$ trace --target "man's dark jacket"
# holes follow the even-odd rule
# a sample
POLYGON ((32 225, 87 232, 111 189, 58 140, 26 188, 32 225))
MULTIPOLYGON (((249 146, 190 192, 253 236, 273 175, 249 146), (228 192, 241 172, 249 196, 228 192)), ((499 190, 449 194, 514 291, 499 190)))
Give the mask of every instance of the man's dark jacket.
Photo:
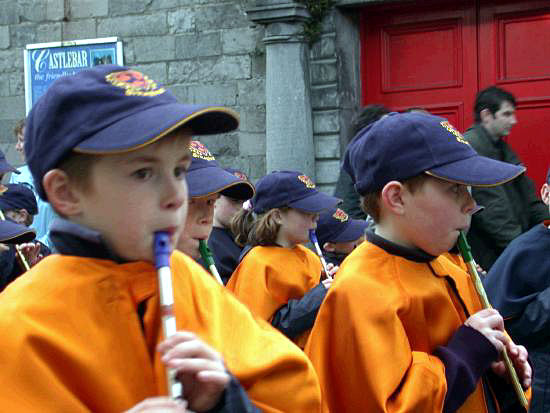
MULTIPOLYGON (((513 239, 549 217, 548 209, 536 195, 533 182, 523 173, 522 175, 507 183, 493 187, 472 187, 472 195, 478 204, 485 206, 484 210, 474 215, 472 219, 472 225, 468 235, 468 240, 471 245, 475 261, 488 271, 498 257, 513 239)), ((480 124, 475 124, 463 134, 473 148, 481 155, 494 159, 514 164, 521 164, 520 159, 507 143, 501 139, 492 137, 480 124)))

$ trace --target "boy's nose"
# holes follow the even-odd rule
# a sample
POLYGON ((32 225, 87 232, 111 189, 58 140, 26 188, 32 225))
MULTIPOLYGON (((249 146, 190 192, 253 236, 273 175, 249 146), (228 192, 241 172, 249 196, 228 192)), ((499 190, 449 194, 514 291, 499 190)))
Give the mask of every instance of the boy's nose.
POLYGON ((187 197, 187 189, 185 181, 174 179, 168 179, 164 186, 165 186, 164 194, 163 198, 162 203, 163 208, 170 209, 177 209, 181 207, 186 201, 187 197))
POLYGON ((469 191, 465 191, 465 201, 463 209, 463 212, 467 214, 472 214, 476 206, 476 203, 474 199, 469 191))

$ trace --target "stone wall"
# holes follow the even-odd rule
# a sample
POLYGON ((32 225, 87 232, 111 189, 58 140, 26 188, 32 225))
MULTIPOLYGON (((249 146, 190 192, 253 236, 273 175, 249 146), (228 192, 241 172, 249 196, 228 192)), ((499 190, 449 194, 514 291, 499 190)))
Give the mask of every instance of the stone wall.
MULTIPOLYGON (((266 76, 264 26, 252 23, 245 11, 262 2, 250 0, 0 0, 0 147, 14 164, 22 163, 14 150, 13 126, 25 114, 24 91, 23 52, 25 44, 116 36, 123 42, 125 64, 138 68, 169 87, 182 101, 193 103, 212 103, 230 106, 241 114, 240 131, 223 136, 207 137, 202 139, 223 165, 241 168, 255 180, 266 173, 266 106, 265 83, 266 76)), ((358 47, 357 38, 350 43, 347 31, 354 33, 358 29, 345 18, 341 11, 336 9, 324 19, 321 37, 310 49, 309 76, 311 84, 312 118, 316 161, 315 178, 321 189, 331 193, 338 176, 340 155, 345 147, 350 113, 358 102, 358 79, 349 82, 350 74, 358 73, 358 60, 350 59, 351 48, 358 47)))
POLYGON ((251 23, 244 12, 251 2, 240 0, 24 0, 0 2, 0 147, 14 163, 21 163, 14 151, 13 126, 25 114, 23 60, 23 51, 26 44, 114 36, 122 40, 125 64, 139 68, 156 80, 165 84, 183 101, 191 103, 212 103, 230 106, 242 114, 240 131, 220 137, 209 137, 202 139, 219 158, 222 164, 241 168, 255 179, 265 174, 265 63, 263 42, 263 27, 251 23))

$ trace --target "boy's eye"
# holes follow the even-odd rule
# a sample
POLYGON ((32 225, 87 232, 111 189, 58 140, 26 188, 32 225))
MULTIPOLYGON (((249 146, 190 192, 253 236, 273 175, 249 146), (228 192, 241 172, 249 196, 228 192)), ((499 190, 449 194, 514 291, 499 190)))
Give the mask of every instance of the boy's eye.
POLYGON ((188 168, 185 166, 178 166, 180 167, 176 167, 174 171, 174 176, 178 178, 184 178, 188 168))
POLYGON ((149 168, 143 168, 133 172, 133 174, 132 175, 139 179, 148 179, 152 174, 152 170, 149 168))

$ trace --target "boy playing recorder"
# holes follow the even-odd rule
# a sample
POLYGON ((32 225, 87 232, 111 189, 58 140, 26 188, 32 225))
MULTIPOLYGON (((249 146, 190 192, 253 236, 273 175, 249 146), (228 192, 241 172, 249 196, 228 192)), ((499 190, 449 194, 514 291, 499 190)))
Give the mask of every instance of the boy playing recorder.
MULTIPOLYGON (((344 261, 322 305, 305 350, 313 362, 321 382, 324 412, 487 412, 496 407, 496 401, 486 387, 485 374, 491 369, 500 376, 504 374, 504 363, 496 361, 506 345, 525 389, 530 386, 531 372, 525 348, 512 343, 503 332, 503 319, 495 309, 483 310, 468 275, 442 255, 455 245, 459 231, 468 228, 475 204, 467 189, 467 185, 496 185, 510 180, 524 172, 524 168, 479 156, 456 130, 445 119, 420 113, 397 114, 393 113, 364 129, 346 151, 344 166, 353 178, 364 208, 377 222, 375 232, 367 232, 367 241, 356 248, 344 261)), ((507 411, 521 411, 515 405, 507 411)))
POLYGON ((208 276, 200 266, 176 250, 171 257, 175 315, 179 332, 162 342, 158 290, 152 244, 155 231, 169 231, 173 245, 183 229, 187 199, 185 173, 192 159, 188 149, 192 134, 222 133, 235 129, 239 123, 235 113, 225 108, 179 104, 170 92, 135 70, 107 64, 56 80, 29 113, 25 139, 25 154, 39 194, 64 218, 53 226, 51 235, 58 253, 47 257, 13 283, 0 296, 0 331, 4 331, 0 356, 0 410, 34 412, 118 412, 130 409, 131 413, 159 411, 228 412, 318 412, 320 399, 315 373, 300 351, 270 327, 258 324, 248 310, 208 276), (184 385, 183 402, 158 396, 166 394, 165 367, 173 368, 184 385))

